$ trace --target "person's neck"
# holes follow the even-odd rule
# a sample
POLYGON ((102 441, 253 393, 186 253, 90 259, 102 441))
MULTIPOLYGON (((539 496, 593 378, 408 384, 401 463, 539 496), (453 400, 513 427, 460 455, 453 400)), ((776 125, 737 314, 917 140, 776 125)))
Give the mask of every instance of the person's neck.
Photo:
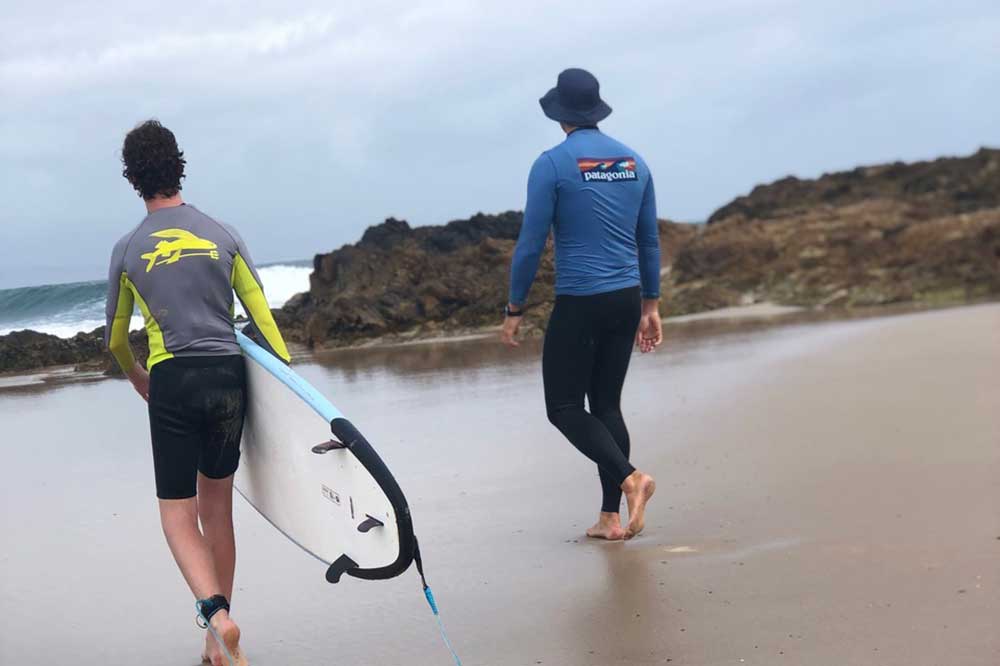
POLYGON ((178 193, 169 197, 157 196, 151 199, 144 200, 148 213, 151 213, 161 209, 179 206, 184 204, 180 193, 178 193))
POLYGON ((562 123, 562 128, 566 134, 568 136, 575 132, 579 130, 591 129, 596 130, 598 129, 597 125, 571 126, 562 123))

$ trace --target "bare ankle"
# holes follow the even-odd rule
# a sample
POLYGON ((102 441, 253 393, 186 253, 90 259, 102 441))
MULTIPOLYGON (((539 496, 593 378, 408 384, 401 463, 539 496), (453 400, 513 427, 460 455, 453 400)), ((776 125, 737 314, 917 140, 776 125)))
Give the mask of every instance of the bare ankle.
POLYGON ((634 470, 622 483, 620 486, 621 490, 627 494, 634 492, 638 489, 641 479, 644 475, 638 470, 634 470))

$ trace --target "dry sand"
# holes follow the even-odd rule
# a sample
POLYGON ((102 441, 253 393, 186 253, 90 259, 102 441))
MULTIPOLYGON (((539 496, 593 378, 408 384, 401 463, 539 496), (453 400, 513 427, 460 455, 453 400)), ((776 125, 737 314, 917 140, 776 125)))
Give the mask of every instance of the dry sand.
MULTIPOLYGON (((600 506, 597 473, 544 420, 536 340, 513 352, 484 342, 337 353, 301 371, 333 397, 380 449, 408 494, 426 563, 446 623, 466 665, 762 664, 829 665, 988 665, 1000 661, 1000 308, 989 305, 858 321, 713 331, 700 327, 670 327, 665 347, 652 356, 635 357, 625 397, 636 463, 657 476, 659 485, 644 534, 630 543, 599 543, 581 536, 600 506)), ((0 391, 4 462, 0 475, 0 664, 197 664, 198 637, 191 600, 158 532, 143 409, 122 381, 0 391)), ((389 582, 323 583, 322 567, 284 540, 240 500, 237 512, 240 558, 234 607, 253 664, 448 664, 413 571, 389 582)))

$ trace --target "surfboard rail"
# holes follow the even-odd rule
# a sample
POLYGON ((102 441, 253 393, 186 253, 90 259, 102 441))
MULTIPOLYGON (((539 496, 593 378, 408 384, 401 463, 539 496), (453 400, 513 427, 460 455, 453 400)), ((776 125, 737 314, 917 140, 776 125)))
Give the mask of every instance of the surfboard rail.
POLYGON ((368 472, 388 499, 395 513, 399 547, 397 558, 387 566, 368 568, 361 567, 345 553, 327 565, 326 579, 331 583, 338 583, 343 573, 364 580, 375 580, 393 578, 405 572, 417 557, 417 542, 413 530, 411 514, 405 497, 399 485, 375 449, 352 423, 324 396, 289 366, 255 342, 238 329, 235 336, 244 353, 297 395, 330 424, 331 432, 368 472))

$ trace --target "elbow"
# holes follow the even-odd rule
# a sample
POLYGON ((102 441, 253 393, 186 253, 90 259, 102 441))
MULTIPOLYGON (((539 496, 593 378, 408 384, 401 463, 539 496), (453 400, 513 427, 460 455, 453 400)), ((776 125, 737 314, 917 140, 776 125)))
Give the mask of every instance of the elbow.
POLYGON ((128 374, 136 364, 137 362, 132 353, 130 348, 127 347, 123 348, 110 348, 112 356, 116 363, 124 373, 128 374))
POLYGON ((111 335, 106 345, 107 349, 118 363, 124 370, 128 370, 134 362, 134 358, 127 334, 123 335, 111 335))
POLYGON ((512 261, 511 272, 513 276, 521 276, 529 273, 533 273, 539 262, 541 257, 541 250, 536 251, 532 249, 530 250, 524 250, 516 253, 512 261))
POLYGON ((106 347, 109 352, 117 358, 128 351, 128 345, 119 340, 113 340, 106 341, 106 347))

